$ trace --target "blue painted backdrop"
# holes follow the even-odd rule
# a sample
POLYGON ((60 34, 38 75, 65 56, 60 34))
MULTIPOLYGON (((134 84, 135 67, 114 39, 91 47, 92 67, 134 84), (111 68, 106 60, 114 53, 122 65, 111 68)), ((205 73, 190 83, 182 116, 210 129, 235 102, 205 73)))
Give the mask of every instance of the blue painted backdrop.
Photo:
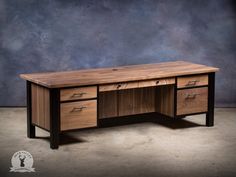
POLYGON ((203 1, 193 0, 83 0, 0 0, 0 106, 25 106, 25 82, 17 76, 21 73, 25 73, 49 71, 74 70, 74 69, 113 66, 147 63, 167 61, 180 59, 220 67, 221 71, 216 75, 216 106, 236 106, 236 7, 233 0, 207 0, 203 1))

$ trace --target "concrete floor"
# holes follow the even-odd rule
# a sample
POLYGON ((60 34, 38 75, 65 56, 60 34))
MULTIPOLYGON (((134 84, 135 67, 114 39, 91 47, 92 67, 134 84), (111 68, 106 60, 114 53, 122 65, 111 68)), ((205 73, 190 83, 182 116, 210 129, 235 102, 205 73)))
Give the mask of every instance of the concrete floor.
POLYGON ((130 176, 139 177, 166 176, 185 177, 211 177, 236 176, 236 108, 226 109, 221 108, 215 109, 215 127, 205 127, 205 115, 190 116, 184 119, 178 121, 174 121, 159 119, 155 122, 137 122, 132 124, 85 130, 76 132, 69 132, 62 136, 61 143, 62 144, 58 150, 51 150, 49 147, 48 138, 49 134, 42 130, 36 129, 38 139, 30 139, 26 138, 26 110, 23 108, 0 108, 0 176, 27 176, 30 174, 11 173, 8 171, 11 166, 11 157, 16 151, 25 150, 29 152, 33 155, 36 172, 29 175, 32 176, 77 176, 81 177, 86 176, 91 177, 95 176, 122 177, 130 176))

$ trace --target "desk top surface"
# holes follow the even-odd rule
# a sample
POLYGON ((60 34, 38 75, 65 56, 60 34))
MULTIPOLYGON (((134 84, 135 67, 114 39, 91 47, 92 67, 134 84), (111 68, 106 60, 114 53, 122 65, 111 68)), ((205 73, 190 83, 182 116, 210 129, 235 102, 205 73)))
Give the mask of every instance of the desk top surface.
POLYGON ((92 85, 113 83, 122 82, 153 79, 160 78, 171 77, 185 75, 206 73, 215 72, 219 70, 218 68, 182 61, 176 61, 174 62, 167 62, 151 64, 132 65, 116 67, 104 68, 90 69, 86 69, 73 71, 55 72, 41 73, 25 74, 21 74, 20 77, 24 79, 43 86, 50 88, 57 88, 79 86, 92 85))

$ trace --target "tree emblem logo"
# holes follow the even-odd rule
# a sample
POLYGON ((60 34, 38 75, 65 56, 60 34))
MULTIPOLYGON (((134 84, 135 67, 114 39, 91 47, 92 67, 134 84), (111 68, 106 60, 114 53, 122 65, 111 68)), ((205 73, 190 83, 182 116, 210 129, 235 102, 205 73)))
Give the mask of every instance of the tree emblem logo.
POLYGON ((10 172, 35 172, 35 168, 31 168, 33 167, 33 158, 31 154, 29 152, 25 151, 17 151, 19 152, 15 152, 12 157, 11 161, 12 167, 10 168, 10 172))

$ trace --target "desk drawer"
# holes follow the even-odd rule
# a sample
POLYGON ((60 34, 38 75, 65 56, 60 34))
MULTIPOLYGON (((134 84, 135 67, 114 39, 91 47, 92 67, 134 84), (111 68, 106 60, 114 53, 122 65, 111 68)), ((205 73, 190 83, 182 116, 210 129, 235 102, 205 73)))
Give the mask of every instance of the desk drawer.
POLYGON ((61 130, 79 129, 80 128, 94 127, 97 126, 97 101, 95 100, 90 100, 88 101, 81 101, 65 103, 61 103, 61 130))
POLYGON ((175 78, 166 78, 162 79, 156 79, 143 81, 139 81, 139 88, 154 86, 158 86, 165 85, 175 84, 175 78))
POLYGON ((177 87, 180 88, 194 87, 197 86, 208 85, 208 75, 198 75, 194 76, 188 76, 178 77, 177 80, 177 87))
POLYGON ((97 87, 95 86, 90 86, 88 87, 80 87, 76 88, 62 89, 60 92, 60 100, 63 101, 77 100, 84 99, 96 98, 97 96, 97 87))
POLYGON ((208 107, 208 87, 203 87, 199 88, 189 89, 178 90, 177 93, 177 115, 191 114, 194 113, 206 112, 208 107))
POLYGON ((107 84, 99 86, 99 91, 102 92, 106 91, 121 90, 136 88, 141 88, 154 86, 165 85, 173 84, 175 83, 175 79, 173 78, 165 78, 163 79, 156 79, 141 81, 127 82, 111 84, 107 84))
POLYGON ((102 92, 107 91, 122 90, 127 89, 138 88, 138 82, 126 82, 122 83, 108 84, 107 84, 99 86, 99 91, 102 92))

